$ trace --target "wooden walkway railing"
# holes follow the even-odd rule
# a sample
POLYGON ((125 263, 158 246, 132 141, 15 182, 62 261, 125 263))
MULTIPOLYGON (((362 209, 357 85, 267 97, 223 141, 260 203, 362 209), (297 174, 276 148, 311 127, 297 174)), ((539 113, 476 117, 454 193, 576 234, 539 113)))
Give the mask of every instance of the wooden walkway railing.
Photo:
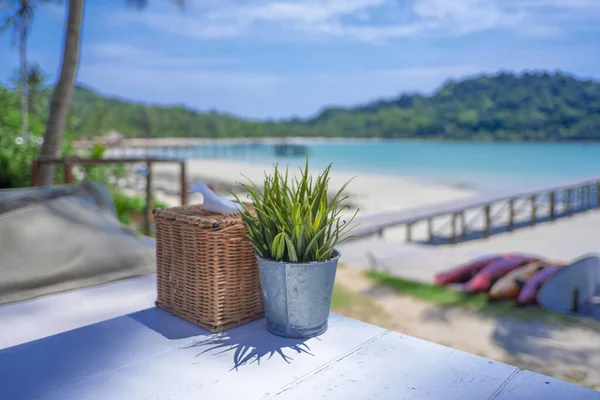
POLYGON ((42 164, 52 164, 62 166, 64 173, 64 179, 66 184, 70 184, 74 183, 73 173, 72 168, 77 165, 121 164, 143 163, 147 166, 145 191, 146 201, 146 206, 144 218, 144 234, 149 235, 151 231, 152 211, 152 165, 155 163, 180 163, 180 188, 181 204, 184 205, 188 202, 186 161, 167 159, 143 158, 127 158, 104 158, 100 159, 86 158, 41 158, 33 161, 32 166, 32 186, 40 186, 40 168, 42 164))
POLYGON ((358 226, 351 235, 356 239, 377 235, 382 236, 386 229, 404 226, 406 242, 414 241, 414 227, 420 223, 427 223, 426 238, 423 242, 434 244, 443 244, 488 237, 493 234, 514 230, 526 226, 570 216, 593 209, 600 209, 600 176, 559 185, 541 187, 527 191, 493 196, 483 196, 393 212, 388 212, 367 216, 357 219, 358 226), (441 219, 445 220, 443 224, 439 225, 441 219))

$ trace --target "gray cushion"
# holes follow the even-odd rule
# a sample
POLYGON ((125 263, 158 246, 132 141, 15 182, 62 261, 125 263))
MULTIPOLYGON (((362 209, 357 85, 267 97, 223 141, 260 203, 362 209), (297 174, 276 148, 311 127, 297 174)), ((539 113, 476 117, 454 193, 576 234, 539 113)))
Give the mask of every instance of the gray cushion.
POLYGON ((90 286, 139 275, 155 272, 155 247, 153 243, 120 224, 110 207, 105 204, 101 206, 84 195, 63 195, 47 200, 33 202, 0 214, 0 304, 24 300, 48 294, 90 286))

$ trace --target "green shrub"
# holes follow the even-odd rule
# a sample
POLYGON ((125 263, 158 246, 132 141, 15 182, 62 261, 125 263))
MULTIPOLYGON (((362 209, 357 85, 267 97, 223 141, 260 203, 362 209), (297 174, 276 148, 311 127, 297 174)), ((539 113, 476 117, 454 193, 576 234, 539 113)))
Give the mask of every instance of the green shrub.
POLYGON ((29 131, 33 133, 27 137, 22 134, 21 123, 21 100, 16 92, 0 85, 0 189, 7 188, 27 187, 31 185, 31 171, 33 159, 38 156, 40 147, 38 141, 43 129, 43 123, 37 115, 29 115, 29 131))
MULTIPOLYGON (((84 179, 85 180, 110 186, 114 186, 117 180, 126 176, 126 170, 123 164, 95 164, 97 165, 88 164, 83 167, 84 179)), ((85 158, 98 159, 102 159, 106 151, 106 147, 100 143, 95 142, 88 152, 85 158)))
MULTIPOLYGON (((139 215, 145 213, 146 203, 146 199, 142 196, 129 196, 117 191, 113 191, 111 193, 119 220, 124 224, 131 224, 131 218, 135 215, 139 215)), ((152 205, 156 208, 165 208, 169 206, 153 198, 152 205)))
MULTIPOLYGON (((301 178, 295 178, 289 184, 287 168, 284 176, 279 170, 277 164, 273 175, 265 175, 264 183, 262 191, 253 183, 241 185, 248 191, 253 210, 244 204, 242 217, 249 231, 249 237, 257 253, 260 257, 282 262, 299 262, 303 263, 328 260, 332 257, 335 246, 348 238, 349 226, 359 210, 348 221, 342 220, 341 213, 347 206, 341 205, 349 196, 341 197, 349 182, 345 183, 332 199, 328 199, 328 192, 330 165, 319 175, 314 183, 308 171, 308 157, 305 169, 301 171, 301 178)), ((242 203, 236 195, 237 200, 242 203)))
POLYGON ((31 186, 31 179, 32 161, 38 156, 40 147, 37 141, 39 137, 31 136, 29 140, 22 138, 19 134, 14 131, 0 127, 0 189, 7 188, 14 188, 31 186))

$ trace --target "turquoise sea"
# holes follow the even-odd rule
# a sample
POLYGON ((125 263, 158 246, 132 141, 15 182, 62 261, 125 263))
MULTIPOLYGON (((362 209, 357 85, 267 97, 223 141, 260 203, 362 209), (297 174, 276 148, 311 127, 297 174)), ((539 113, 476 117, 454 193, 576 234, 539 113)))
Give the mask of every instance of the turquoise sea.
MULTIPOLYGON (((311 166, 320 168, 333 161, 333 170, 397 175, 453 185, 460 185, 482 192, 490 193, 529 188, 600 175, 600 143, 491 143, 401 141, 317 141, 308 143, 311 166)), ((214 146, 198 146, 194 152, 196 157, 207 158, 225 158, 260 163, 298 164, 304 162, 303 157, 276 157, 272 146, 258 145, 242 150, 230 145, 220 145, 216 152, 214 146)))

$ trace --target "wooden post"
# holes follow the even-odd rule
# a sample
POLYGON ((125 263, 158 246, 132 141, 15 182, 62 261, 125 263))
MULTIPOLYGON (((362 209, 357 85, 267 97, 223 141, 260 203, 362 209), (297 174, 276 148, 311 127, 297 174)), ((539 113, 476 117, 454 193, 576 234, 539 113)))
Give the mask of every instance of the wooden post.
POLYGON ((456 213, 452 213, 451 218, 451 241, 454 245, 457 241, 456 222, 458 214, 456 213))
POLYGON ((36 187, 40 185, 40 178, 39 180, 40 172, 40 164, 38 160, 34 159, 32 162, 32 187, 36 187))
POLYGON ((383 237, 384 233, 384 229, 382 228, 378 230, 378 235, 379 237, 383 237))
POLYGON ((591 199, 590 201, 591 195, 591 188, 589 184, 587 184, 584 186, 585 196, 585 204, 584 206, 586 210, 588 210, 592 207, 590 207, 591 199))
POLYGON ((460 214, 461 224, 461 237, 465 237, 467 233, 466 218, 464 209, 460 214))
POLYGON ((579 212, 580 212, 584 211, 585 207, 585 192, 584 187, 580 187, 577 189, 579 204, 579 212))
POLYGON ((413 222, 410 222, 406 224, 406 242, 410 243, 411 241, 412 243, 412 228, 413 222))
POLYGON ((515 200, 514 198, 509 200, 509 221, 508 228, 509 232, 512 232, 514 229, 514 221, 515 213, 514 206, 515 200))
POLYGON ((72 165, 69 163, 65 163, 63 164, 64 178, 65 184, 73 184, 73 180, 72 165))
POLYGON ((593 202, 592 198, 593 194, 593 186, 592 184, 588 184, 587 186, 586 184, 586 188, 587 196, 586 194, 587 200, 586 205, 586 209, 592 209, 593 207, 593 202))
POLYGON ((569 216, 573 216, 574 202, 574 189, 568 189, 568 200, 567 198, 568 204, 568 212, 569 216))
POLYGON ((146 236, 150 236, 151 231, 152 211, 152 162, 148 160, 147 163, 146 191, 146 205, 144 225, 144 232, 146 236))
POLYGON ((553 191, 548 195, 550 196, 549 201, 550 205, 549 203, 550 210, 549 208, 549 216, 551 220, 555 220, 556 217, 555 212, 555 205, 556 199, 555 192, 553 191))
POLYGON ((491 227, 491 205, 486 205, 484 208, 485 218, 484 237, 488 237, 490 233, 491 227))
POLYGON ((429 218, 428 221, 428 232, 429 240, 431 243, 434 239, 434 231, 433 222, 433 218, 429 218))
POLYGON ((535 225, 537 221, 536 222, 537 204, 537 197, 536 195, 532 195, 531 198, 531 210, 532 212, 531 217, 531 221, 532 225, 535 225))
POLYGON ((187 181, 186 162, 184 161, 183 160, 180 164, 180 180, 181 200, 181 204, 182 206, 187 204, 188 202, 187 181))

